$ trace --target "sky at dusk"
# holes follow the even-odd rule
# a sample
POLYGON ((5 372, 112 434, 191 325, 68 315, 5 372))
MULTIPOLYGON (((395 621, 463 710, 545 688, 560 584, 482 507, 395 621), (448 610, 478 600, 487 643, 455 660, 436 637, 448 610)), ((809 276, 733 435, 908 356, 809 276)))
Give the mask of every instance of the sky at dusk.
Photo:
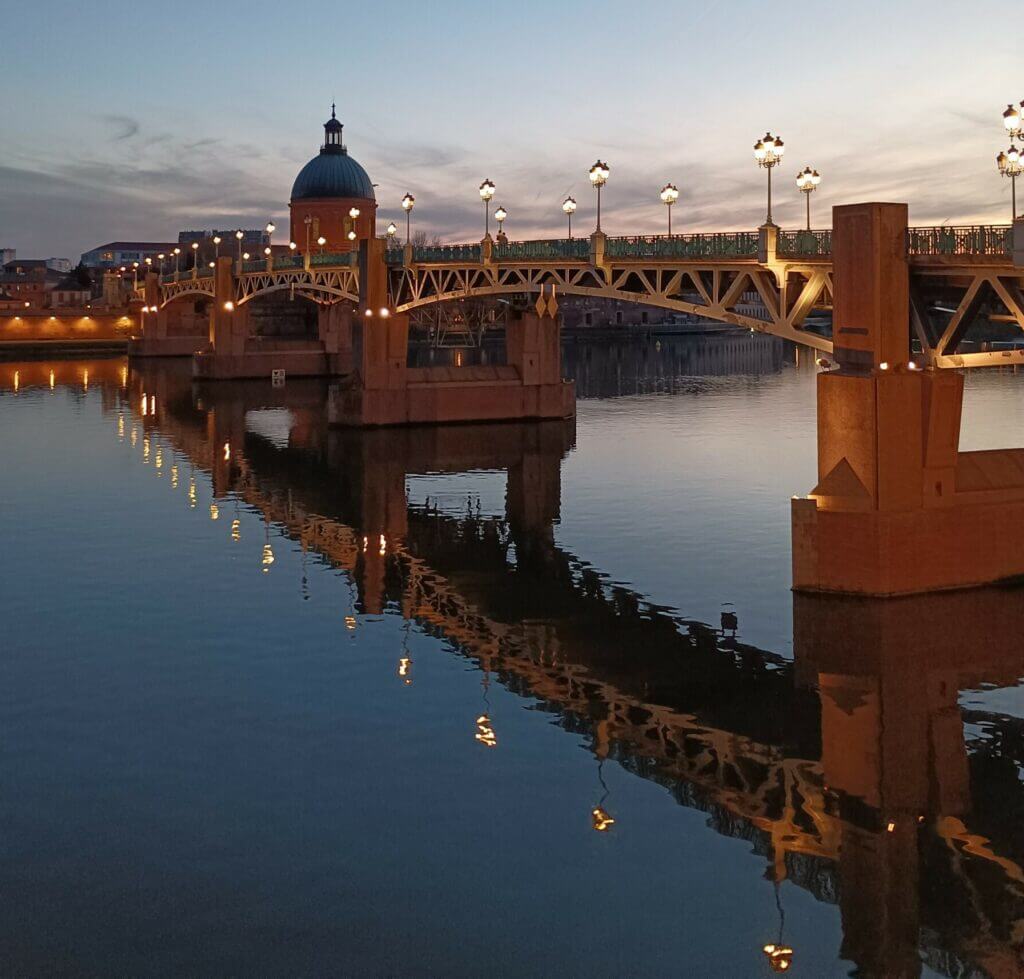
POLYGON ((1024 97, 1016 43, 1021 35, 1006 4, 902 1, 796 5, 726 0, 703 2, 419 2, 229 2, 148 6, 47 1, 5 5, 2 18, 3 97, 0 101, 0 247, 16 247, 21 257, 67 256, 115 239, 173 239, 181 229, 263 226, 272 217, 287 241, 287 202, 294 175, 319 147, 333 98, 350 152, 376 181, 380 226, 402 213, 397 203, 407 190, 415 195, 414 228, 453 242, 480 238, 483 229, 477 186, 485 176, 496 182, 510 239, 563 234, 562 199, 571 192, 579 202, 574 231, 593 228, 594 196, 586 172, 598 156, 611 167, 602 202, 602 225, 609 234, 661 233, 666 215, 657 193, 670 180, 682 191, 672 219, 675 232, 753 228, 764 220, 765 176, 753 160, 752 143, 769 128, 787 142, 786 158, 776 174, 775 220, 785 227, 803 223, 803 199, 795 187, 795 173, 809 163, 824 177, 813 201, 817 226, 827 225, 831 205, 870 199, 908 202, 913 224, 1008 222, 1010 186, 995 170, 994 155, 1007 145, 1000 116, 1007 103, 1024 97))

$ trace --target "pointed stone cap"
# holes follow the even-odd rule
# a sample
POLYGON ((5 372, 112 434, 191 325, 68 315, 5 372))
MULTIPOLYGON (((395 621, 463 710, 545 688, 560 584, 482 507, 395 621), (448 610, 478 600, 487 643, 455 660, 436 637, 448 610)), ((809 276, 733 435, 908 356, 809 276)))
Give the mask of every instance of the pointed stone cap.
POLYGON ((824 509, 863 511, 874 509, 874 501, 872 495, 859 478, 845 456, 819 483, 810 493, 810 497, 817 500, 820 507, 824 509))

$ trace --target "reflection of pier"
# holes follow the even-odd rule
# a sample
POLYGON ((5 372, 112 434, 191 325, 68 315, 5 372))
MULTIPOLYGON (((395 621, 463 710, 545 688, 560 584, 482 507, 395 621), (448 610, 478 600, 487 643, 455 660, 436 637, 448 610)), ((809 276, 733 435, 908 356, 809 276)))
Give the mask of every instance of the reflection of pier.
POLYGON ((800 596, 795 602, 795 664, 652 606, 627 589, 609 587, 601 576, 555 543, 552 524, 559 516, 559 466, 573 439, 571 424, 557 423, 400 432, 332 432, 324 423, 324 388, 289 384, 287 399, 266 384, 194 391, 189 378, 162 370, 130 376, 128 405, 155 438, 165 438, 211 476, 217 496, 235 493, 281 531, 351 574, 366 613, 396 606, 517 693, 540 701, 568 730, 589 736, 594 753, 666 786, 682 804, 704 810, 717 831, 749 840, 776 880, 788 879, 842 910, 845 955, 869 975, 917 975, 920 954, 937 970, 959 976, 972 966, 994 976, 1020 975, 1024 942, 1024 841, 1016 815, 1024 805, 1018 774, 1021 722, 992 713, 979 718, 989 733, 982 743, 966 743, 957 692, 984 682, 1013 683, 1023 666, 1017 639, 1024 616, 1024 597, 1012 591, 879 603, 800 596), (446 515, 405 502, 408 473, 503 469, 509 474, 505 519, 446 515), (247 430, 247 410, 288 404, 288 437, 273 441, 247 430), (157 413, 139 414, 143 390, 157 413), (972 786, 972 772, 984 773, 984 785, 972 786))

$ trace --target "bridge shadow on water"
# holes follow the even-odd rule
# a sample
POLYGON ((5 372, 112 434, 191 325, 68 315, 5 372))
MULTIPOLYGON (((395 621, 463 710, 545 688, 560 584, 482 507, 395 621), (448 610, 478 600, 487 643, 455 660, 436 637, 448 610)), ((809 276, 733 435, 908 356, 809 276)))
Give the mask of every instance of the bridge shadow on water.
MULTIPOLYGON (((923 961, 942 974, 1019 975, 1024 968, 1024 720, 992 711, 960 709, 960 691, 1015 683, 1024 670, 1024 591, 995 589, 881 602, 806 595, 794 595, 794 659, 740 642, 734 612, 724 612, 720 623, 693 622, 618 585, 557 542, 561 464, 576 440, 573 422, 358 431, 329 429, 325 420, 326 385, 312 380, 277 389, 258 381, 199 388, 174 368, 132 370, 124 397, 136 412, 145 390, 163 406, 156 419, 139 416, 208 472, 217 497, 234 494, 281 531, 353 578, 360 613, 401 612, 483 673, 588 742, 594 757, 664 786, 681 805, 707 812, 712 831, 747 840, 770 880, 789 880, 841 910, 843 955, 867 975, 918 975, 923 961), (504 514, 407 499, 407 480, 415 475, 476 471, 505 470, 507 485, 504 514), (252 423, 254 410, 287 409, 275 435, 252 423)), ((758 342, 748 355, 782 359, 774 341, 758 342)), ((614 816, 611 802, 594 808, 595 829, 614 816)), ((781 970, 785 953, 768 963, 781 970)))
MULTIPOLYGON (((1024 671, 1024 590, 998 589, 886 601, 795 595, 793 659, 737 639, 739 609, 712 623, 694 621, 617 584, 558 542, 562 463, 575 446, 574 422, 373 430, 333 430, 326 425, 326 382, 195 384, 186 367, 151 364, 124 372, 119 361, 96 361, 92 376, 110 412, 128 411, 209 475, 217 498, 233 496, 325 563, 344 571, 355 584, 359 614, 400 613, 479 671, 486 682, 500 684, 586 743, 600 765, 613 765, 664 787, 680 805, 703 812, 713 832, 747 841, 770 881, 789 881, 840 910, 843 956, 867 976, 918 976, 923 962, 942 975, 1020 975, 1024 970, 1024 720, 997 712, 960 707, 961 691, 1015 684, 1024 671), (408 497, 411 476, 503 470, 507 481, 504 514, 408 497)), ((608 393, 613 360, 641 363, 641 352, 581 355, 580 369, 594 372, 593 393, 608 393)), ((728 353, 781 364, 781 347, 760 340, 728 353)), ((592 811, 594 830, 614 832, 614 800, 602 798, 592 811)), ((779 972, 793 959, 782 932, 766 963, 779 972)), ((688 345, 670 340, 668 376, 674 376, 688 345)), ((484 713, 478 738, 494 737, 484 713)))

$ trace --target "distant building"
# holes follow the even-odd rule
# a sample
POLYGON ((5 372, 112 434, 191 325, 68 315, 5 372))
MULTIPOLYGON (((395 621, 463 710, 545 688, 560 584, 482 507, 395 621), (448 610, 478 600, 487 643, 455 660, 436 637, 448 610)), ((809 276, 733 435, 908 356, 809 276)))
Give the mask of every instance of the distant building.
POLYGON ((16 258, 16 249, 12 248, 0 248, 0 267, 13 260, 16 258))
POLYGON ((70 272, 73 266, 70 260, 71 259, 52 257, 45 260, 48 268, 55 271, 64 272, 70 272))
POLYGON ((72 274, 63 277, 52 289, 50 295, 50 307, 78 307, 90 304, 92 297, 92 283, 83 278, 72 274))
POLYGON ((0 289, 23 307, 36 308, 43 308, 49 305, 50 293, 63 277, 61 273, 49 267, 48 260, 44 259, 24 260, 15 259, 4 264, 0 279, 0 289))
POLYGON ((147 257, 152 258, 155 265, 159 253, 170 254, 175 247, 179 247, 178 242, 126 241, 112 241, 85 252, 81 255, 81 264, 89 268, 116 269, 122 267, 131 268, 134 262, 144 263, 147 257))
POLYGON ((673 320, 676 314, 657 307, 646 306, 620 300, 597 298, 564 296, 558 299, 564 327, 573 328, 624 326, 643 326, 660 324, 673 320))

